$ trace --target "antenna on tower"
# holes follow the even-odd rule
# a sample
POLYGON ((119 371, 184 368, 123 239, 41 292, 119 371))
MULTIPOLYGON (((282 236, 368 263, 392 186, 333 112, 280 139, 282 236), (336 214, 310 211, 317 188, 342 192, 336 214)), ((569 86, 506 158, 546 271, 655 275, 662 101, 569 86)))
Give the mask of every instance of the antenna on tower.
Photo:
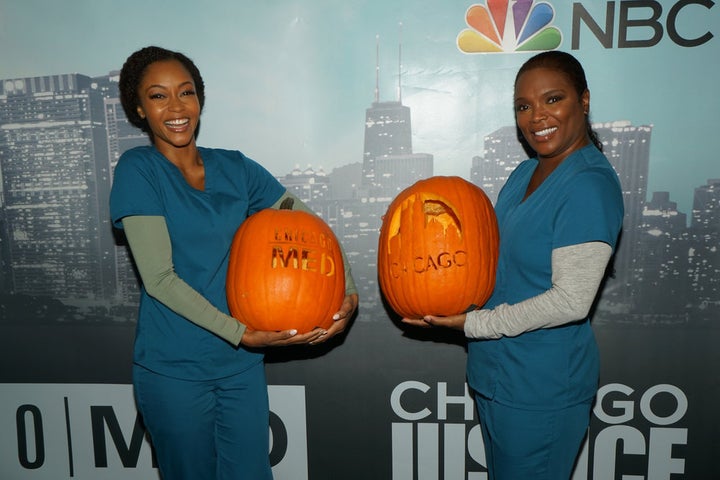
POLYGON ((379 46, 379 35, 376 34, 376 72, 375 97, 375 103, 379 103, 379 46))
POLYGON ((402 84, 401 80, 402 68, 402 22, 399 22, 399 40, 398 63, 398 102, 402 105, 402 84))

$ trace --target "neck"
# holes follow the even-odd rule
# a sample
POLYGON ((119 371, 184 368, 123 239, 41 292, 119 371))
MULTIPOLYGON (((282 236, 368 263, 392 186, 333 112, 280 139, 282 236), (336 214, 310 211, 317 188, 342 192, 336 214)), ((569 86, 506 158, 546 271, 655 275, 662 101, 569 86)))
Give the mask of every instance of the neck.
POLYGON ((165 144, 161 145, 155 144, 155 147, 172 163, 181 169, 192 168, 203 164, 202 162, 198 148, 194 140, 189 144, 182 147, 178 147, 170 146, 165 144))

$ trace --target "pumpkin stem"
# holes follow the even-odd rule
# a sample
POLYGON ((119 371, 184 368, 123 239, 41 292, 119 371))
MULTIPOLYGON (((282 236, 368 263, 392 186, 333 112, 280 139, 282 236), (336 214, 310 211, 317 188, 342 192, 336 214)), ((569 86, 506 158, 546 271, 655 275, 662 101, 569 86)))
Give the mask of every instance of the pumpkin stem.
POLYGON ((285 198, 281 203, 279 209, 284 210, 292 210, 294 203, 294 199, 292 198, 285 198))

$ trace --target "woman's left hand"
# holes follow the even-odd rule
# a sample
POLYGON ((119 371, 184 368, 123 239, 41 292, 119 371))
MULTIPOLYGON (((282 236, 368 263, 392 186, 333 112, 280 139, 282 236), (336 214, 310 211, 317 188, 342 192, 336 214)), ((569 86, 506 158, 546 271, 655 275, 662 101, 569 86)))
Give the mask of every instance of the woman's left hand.
POLYGON ((346 296, 338 312, 333 315, 333 324, 327 329, 327 333, 308 343, 312 345, 323 343, 336 335, 345 331, 358 306, 358 294, 352 294, 346 296))
POLYGON ((466 318, 466 314, 462 314, 443 317, 444 316, 437 316, 427 315, 420 319, 415 319, 403 318, 402 323, 424 328, 437 327, 444 327, 463 331, 466 318))

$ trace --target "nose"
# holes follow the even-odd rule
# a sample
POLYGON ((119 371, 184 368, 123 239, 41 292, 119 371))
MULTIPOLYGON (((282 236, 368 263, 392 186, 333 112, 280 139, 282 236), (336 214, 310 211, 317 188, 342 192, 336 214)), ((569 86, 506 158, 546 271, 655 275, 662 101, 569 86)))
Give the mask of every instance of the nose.
POLYGON ((181 98, 177 95, 173 95, 169 97, 168 104, 168 108, 173 111, 179 111, 183 109, 184 105, 181 98))
POLYGON ((543 104, 537 104, 532 107, 532 113, 531 117, 532 121, 536 121, 535 122, 544 120, 546 117, 546 111, 543 104))

